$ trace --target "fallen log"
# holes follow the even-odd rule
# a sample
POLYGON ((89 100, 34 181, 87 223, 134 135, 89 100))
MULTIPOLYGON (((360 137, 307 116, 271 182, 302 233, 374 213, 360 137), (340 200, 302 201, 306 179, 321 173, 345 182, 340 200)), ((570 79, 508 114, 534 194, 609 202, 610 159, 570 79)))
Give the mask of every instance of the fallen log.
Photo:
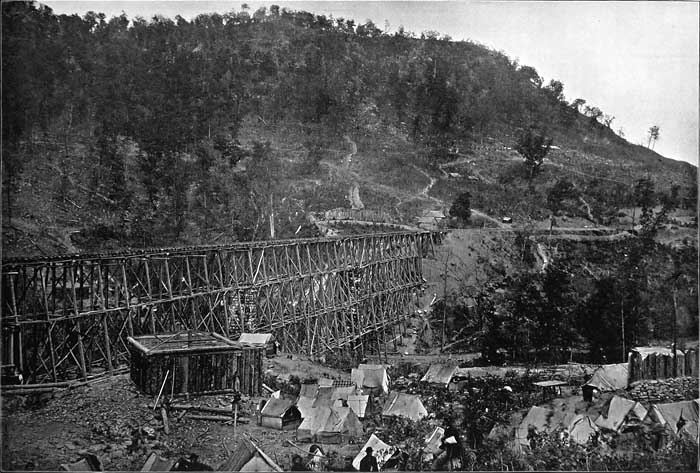
POLYGON ((169 407, 174 410, 193 410, 218 414, 228 414, 232 417, 232 412, 233 412, 231 408, 225 408, 202 406, 197 406, 190 404, 174 404, 169 407))
MULTIPOLYGON (((234 420, 228 416, 210 415, 188 414, 183 417, 188 419, 197 420, 218 421, 223 422, 231 422, 234 420)), ((246 424, 249 423, 249 419, 243 418, 238 418, 238 422, 246 424)))
POLYGON ((58 387, 46 387, 44 388, 22 389, 2 389, 2 395, 26 395, 33 394, 48 393, 53 392, 58 389, 63 389, 58 387))

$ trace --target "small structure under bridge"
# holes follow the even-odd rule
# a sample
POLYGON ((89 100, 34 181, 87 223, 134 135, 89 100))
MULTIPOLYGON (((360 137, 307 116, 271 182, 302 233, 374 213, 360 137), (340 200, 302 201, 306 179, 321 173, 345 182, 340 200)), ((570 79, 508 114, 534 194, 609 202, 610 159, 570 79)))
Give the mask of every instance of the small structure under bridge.
POLYGON ((386 341, 396 340, 396 331, 415 311, 414 294, 423 283, 422 262, 442 239, 439 232, 404 232, 329 238, 259 241, 225 245, 159 249, 87 255, 68 255, 31 259, 9 259, 2 261, 2 366, 17 369, 30 384, 58 382, 111 371, 129 361, 128 336, 188 331, 211 332, 234 338, 241 332, 272 332, 284 351, 317 357, 342 353, 357 357, 386 352, 386 341))

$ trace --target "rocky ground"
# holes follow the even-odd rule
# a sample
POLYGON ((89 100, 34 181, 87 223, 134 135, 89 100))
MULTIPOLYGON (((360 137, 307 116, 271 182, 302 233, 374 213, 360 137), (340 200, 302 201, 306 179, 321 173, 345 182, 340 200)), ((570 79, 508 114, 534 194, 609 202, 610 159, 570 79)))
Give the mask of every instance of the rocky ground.
MULTIPOLYGON (((202 462, 215 468, 226 459, 243 433, 248 435, 283 468, 290 469, 292 455, 297 453, 303 456, 310 446, 303 444, 296 446, 295 431, 278 431, 257 426, 255 422, 254 411, 259 398, 244 398, 240 410, 241 423, 234 429, 233 423, 189 419, 186 415, 179 419, 173 410, 169 420, 170 434, 165 434, 159 414, 152 409, 155 398, 140 393, 125 374, 71 390, 56 391, 53 395, 4 396, 2 410, 3 441, 2 446, 2 470, 58 470, 62 464, 76 462, 90 452, 99 457, 105 470, 139 471, 152 451, 167 459, 176 459, 193 453, 197 454, 202 462)), ((214 407, 230 406, 231 396, 221 395, 192 398, 189 403, 214 407)), ((355 445, 329 447, 333 459, 340 462, 347 456, 356 454, 360 447, 355 445)))

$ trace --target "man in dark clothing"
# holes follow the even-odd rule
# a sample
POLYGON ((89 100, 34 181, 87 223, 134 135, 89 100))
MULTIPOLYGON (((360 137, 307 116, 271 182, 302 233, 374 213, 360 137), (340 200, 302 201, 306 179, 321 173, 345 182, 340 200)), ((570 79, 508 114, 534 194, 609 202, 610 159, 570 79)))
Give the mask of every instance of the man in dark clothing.
POLYGON ((370 447, 366 447, 366 454, 364 458, 360 461, 360 465, 359 470, 363 472, 375 472, 379 471, 377 460, 373 455, 373 449, 370 447))
POLYGON ((459 466, 461 459, 461 439, 460 434, 456 427, 456 423, 453 421, 446 426, 441 442, 440 449, 444 451, 437 456, 433 464, 433 470, 453 470, 459 466))

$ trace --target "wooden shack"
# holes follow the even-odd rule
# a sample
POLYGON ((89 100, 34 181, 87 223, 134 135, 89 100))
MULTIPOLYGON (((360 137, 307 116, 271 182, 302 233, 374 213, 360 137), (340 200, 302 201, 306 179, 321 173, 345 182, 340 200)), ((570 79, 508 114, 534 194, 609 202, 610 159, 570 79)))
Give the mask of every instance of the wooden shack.
POLYGON ((245 347, 216 333, 190 332, 148 335, 127 338, 131 357, 130 377, 140 390, 148 394, 157 395, 163 387, 163 393, 184 394, 196 394, 237 391, 249 395, 259 395, 262 388, 262 382, 264 350, 260 348, 245 347))
POLYGON ((674 351, 666 347, 639 347, 633 348, 629 354, 628 361, 629 378, 631 383, 632 382, 644 379, 662 379, 676 377, 698 377, 698 354, 697 347, 689 346, 684 349, 678 348, 675 351, 676 362, 675 373, 674 372, 674 351))

